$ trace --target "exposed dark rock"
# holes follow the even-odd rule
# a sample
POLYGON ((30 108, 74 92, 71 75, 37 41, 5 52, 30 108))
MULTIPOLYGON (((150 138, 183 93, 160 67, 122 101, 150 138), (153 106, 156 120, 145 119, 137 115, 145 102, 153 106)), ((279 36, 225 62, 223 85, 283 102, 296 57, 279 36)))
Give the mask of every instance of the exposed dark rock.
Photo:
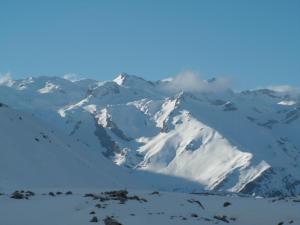
POLYGON ((128 199, 128 195, 127 197, 128 191, 126 190, 120 190, 116 191, 111 191, 103 193, 110 199, 113 200, 119 200, 120 202, 120 204, 124 204, 128 199))
MULTIPOLYGON (((85 194, 84 197, 89 197, 94 199, 92 200, 99 200, 102 202, 113 200, 117 200, 120 201, 120 204, 124 204, 126 201, 131 200, 136 200, 140 202, 147 202, 147 200, 136 195, 132 196, 128 196, 128 191, 126 190, 113 190, 115 191, 110 191, 104 192, 100 194, 96 194, 90 193, 85 194)), ((100 205, 99 208, 101 207, 100 205)))
POLYGON ((70 133, 69 136, 71 136, 75 134, 78 129, 79 129, 81 124, 82 124, 82 121, 78 121, 75 125, 73 129, 70 133))
POLYGON ((31 191, 26 191, 26 192, 23 190, 19 191, 16 191, 11 194, 11 198, 16 199, 29 199, 29 197, 31 197, 35 195, 35 193, 31 191))
POLYGON ((68 191, 64 194, 68 195, 72 195, 73 194, 72 191, 68 191))
POLYGON ((100 143, 106 150, 103 154, 106 157, 110 157, 114 155, 116 153, 120 153, 121 151, 121 150, 118 145, 114 142, 108 134, 105 129, 102 125, 98 124, 97 120, 95 118, 95 126, 96 128, 94 133, 95 135, 98 139, 100 143))
POLYGON ((126 141, 132 141, 133 139, 133 138, 126 136, 122 130, 120 129, 119 128, 111 119, 112 118, 107 118, 106 123, 107 121, 107 127, 111 129, 110 130, 120 138, 126 141))
POLYGON ((9 107, 5 104, 0 102, 0 107, 9 107))
POLYGON ((227 216, 223 215, 215 215, 214 218, 221 221, 228 223, 229 223, 229 219, 228 221, 227 216))
POLYGON ((106 195, 113 198, 127 198, 128 192, 127 190, 118 190, 114 191, 110 191, 103 193, 106 195))
POLYGON ((190 200, 186 200, 190 203, 196 203, 198 205, 204 210, 205 208, 200 201, 192 199, 188 199, 190 200))
POLYGON ((16 199, 24 199, 25 197, 23 194, 18 191, 16 191, 11 194, 11 198, 16 199))
POLYGON ((89 221, 92 222, 97 223, 98 222, 98 218, 95 216, 89 221))
POLYGON ((247 119, 252 122, 254 122, 256 119, 250 116, 247 116, 247 119))
POLYGON ((200 139, 196 140, 193 140, 186 145, 185 149, 189 151, 194 151, 200 148, 203 144, 202 140, 200 139))
POLYGON ((34 192, 30 191, 26 191, 25 194, 27 197, 34 196, 36 194, 34 192))
POLYGON ((56 195, 52 192, 50 192, 47 194, 53 197, 56 195))
POLYGON ((272 129, 274 125, 279 123, 279 121, 272 119, 271 119, 267 121, 262 123, 257 123, 257 125, 262 126, 266 128, 272 129))
POLYGON ((88 193, 83 196, 85 197, 94 197, 95 195, 91 193, 88 193))
POLYGON ((109 217, 107 217, 103 220, 105 225, 122 225, 122 224, 113 218, 108 216, 109 217))
POLYGON ((128 196, 127 199, 130 200, 136 200, 140 202, 146 202, 148 201, 144 198, 142 198, 136 195, 132 196, 128 196))
POLYGON ((230 102, 226 102, 222 107, 223 107, 223 111, 236 111, 237 109, 237 108, 234 103, 230 102))
POLYGON ((224 202, 223 207, 227 207, 231 205, 231 203, 229 202, 224 202))
POLYGON ((101 208, 101 204, 96 204, 95 207, 100 208, 101 208))

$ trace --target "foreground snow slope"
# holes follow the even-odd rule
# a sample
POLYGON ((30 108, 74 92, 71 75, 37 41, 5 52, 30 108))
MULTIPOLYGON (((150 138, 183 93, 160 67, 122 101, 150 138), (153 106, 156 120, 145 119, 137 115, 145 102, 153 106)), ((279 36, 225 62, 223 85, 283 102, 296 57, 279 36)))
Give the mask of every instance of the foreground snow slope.
POLYGON ((85 187, 120 188, 139 188, 149 189, 153 188, 163 190, 194 191, 203 189, 199 184, 187 181, 183 179, 151 173, 137 171, 133 173, 128 169, 117 166, 110 161, 101 154, 75 139, 64 134, 56 130, 48 129, 46 125, 32 115, 14 110, 0 102, 0 141, 1 145, 0 150, 1 155, 0 160, 0 191, 12 188, 25 188, 74 187, 80 188, 85 187))
POLYGON ((6 224, 21 225, 25 224, 36 225, 71 225, 94 224, 102 224, 109 225, 108 221, 113 219, 123 225, 192 225, 201 224, 205 225, 218 224, 250 225, 259 224, 268 225, 287 224, 292 224, 296 225, 300 224, 300 218, 299 214, 300 206, 299 198, 271 199, 252 198, 244 197, 190 194, 146 192, 129 191, 127 196, 128 200, 120 201, 117 196, 116 200, 111 200, 109 195, 102 193, 98 190, 73 190, 72 194, 67 195, 63 193, 57 195, 55 192, 63 190, 55 189, 54 192, 54 197, 50 196, 47 191, 35 191, 35 195, 25 199, 10 199, 11 193, 6 193, 0 197, 0 224, 6 224), (87 194, 92 197, 84 197, 87 194), (94 222, 89 222, 94 218, 94 222), (102 195, 103 200, 99 199, 102 195), (107 223, 104 223, 105 218, 107 223))
POLYGON ((105 187, 117 186, 122 187, 126 186, 133 181, 128 174, 117 168, 100 154, 87 148, 82 144, 71 140, 71 139, 44 127, 40 122, 30 115, 13 110, 1 103, 0 110, 0 141, 1 145, 0 170, 0 188, 17 187, 86 187, 94 186, 105 187))
POLYGON ((184 178, 197 183, 209 190, 230 191, 269 196, 280 195, 294 195, 300 193, 300 141, 299 137, 300 117, 299 94, 266 89, 238 92, 219 87, 218 79, 203 81, 201 90, 181 90, 172 79, 151 82, 135 76, 122 74, 114 80, 102 82, 90 80, 84 80, 72 82, 59 77, 41 77, 18 80, 8 80, 0 85, 0 102, 4 102, 19 110, 31 113, 40 118, 46 125, 94 151, 102 154, 118 165, 140 171, 147 171, 184 178))

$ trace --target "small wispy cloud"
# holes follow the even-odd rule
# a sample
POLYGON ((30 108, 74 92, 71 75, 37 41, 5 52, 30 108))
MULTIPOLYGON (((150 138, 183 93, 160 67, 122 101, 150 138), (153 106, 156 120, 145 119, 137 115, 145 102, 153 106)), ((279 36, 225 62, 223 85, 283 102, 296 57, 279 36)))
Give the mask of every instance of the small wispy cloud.
POLYGON ((290 92, 299 91, 299 89, 295 87, 293 87, 289 85, 271 85, 273 86, 268 86, 267 88, 274 91, 279 92, 287 92, 285 93, 290 92))
POLYGON ((168 81, 164 83, 163 88, 165 90, 172 92, 177 92, 181 91, 188 92, 221 92, 230 89, 231 85, 231 81, 229 78, 225 77, 220 77, 216 79, 211 80, 207 80, 201 79, 200 75, 197 73, 189 71, 181 73, 180 74, 170 79, 168 79, 168 81))
POLYGON ((82 78, 77 74, 73 73, 69 73, 64 75, 63 74, 63 78, 72 82, 74 82, 84 79, 82 78))
POLYGON ((11 73, 7 73, 5 74, 0 74, 0 85, 2 85, 9 86, 9 87, 13 85, 14 83, 14 82, 10 74, 11 73))
POLYGON ((300 95, 300 88, 289 85, 270 85, 272 86, 267 86, 267 89, 272 90, 279 93, 283 95, 289 95, 293 97, 298 96, 300 95))

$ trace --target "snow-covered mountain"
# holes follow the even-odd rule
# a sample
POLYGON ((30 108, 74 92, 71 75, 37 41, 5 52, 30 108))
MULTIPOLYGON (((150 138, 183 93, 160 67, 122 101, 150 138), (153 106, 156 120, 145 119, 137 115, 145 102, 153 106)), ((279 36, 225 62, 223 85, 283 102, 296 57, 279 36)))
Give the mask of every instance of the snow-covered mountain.
POLYGON ((6 104, 0 103, 0 138, 1 142, 0 173, 0 189, 4 188, 35 187, 41 188, 58 187, 88 187, 92 186, 103 187, 110 187, 115 186, 120 188, 125 187, 131 182, 134 187, 134 180, 125 172, 115 166, 100 154, 87 148, 81 143, 72 141, 69 137, 50 129, 45 128, 42 123, 35 118, 28 114, 19 112, 9 108, 6 104))
POLYGON ((235 92, 226 87, 216 78, 196 84, 190 88, 173 78, 155 82, 151 82, 135 76, 121 74, 115 80, 102 82, 90 80, 71 81, 57 77, 41 77, 18 80, 7 79, 0 81, 0 101, 18 110, 32 114, 53 130, 63 133, 63 142, 69 138, 100 157, 104 156, 118 165, 140 171, 146 171, 178 177, 201 184, 206 190, 238 192, 261 195, 300 194, 300 140, 298 135, 300 124, 300 98, 298 94, 269 89, 262 89, 239 92, 235 92))

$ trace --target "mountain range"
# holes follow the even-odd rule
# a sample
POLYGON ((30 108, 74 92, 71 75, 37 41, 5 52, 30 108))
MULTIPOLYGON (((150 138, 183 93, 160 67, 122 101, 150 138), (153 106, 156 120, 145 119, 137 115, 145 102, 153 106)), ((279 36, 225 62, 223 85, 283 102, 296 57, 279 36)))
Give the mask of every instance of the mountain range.
POLYGON ((269 88, 241 91, 235 91, 225 85, 221 78, 189 82, 188 77, 170 78, 154 82, 135 76, 122 73, 111 81, 98 81, 89 79, 71 80, 59 77, 29 77, 24 79, 14 80, 8 77, 0 79, 0 139, 1 145, 0 188, 15 186, 73 186, 82 187, 92 185, 105 187, 115 185, 122 187, 149 187, 166 190, 184 190, 195 191, 199 190, 233 192, 262 196, 295 195, 300 194, 300 141, 299 136, 300 118, 300 93, 269 88))

